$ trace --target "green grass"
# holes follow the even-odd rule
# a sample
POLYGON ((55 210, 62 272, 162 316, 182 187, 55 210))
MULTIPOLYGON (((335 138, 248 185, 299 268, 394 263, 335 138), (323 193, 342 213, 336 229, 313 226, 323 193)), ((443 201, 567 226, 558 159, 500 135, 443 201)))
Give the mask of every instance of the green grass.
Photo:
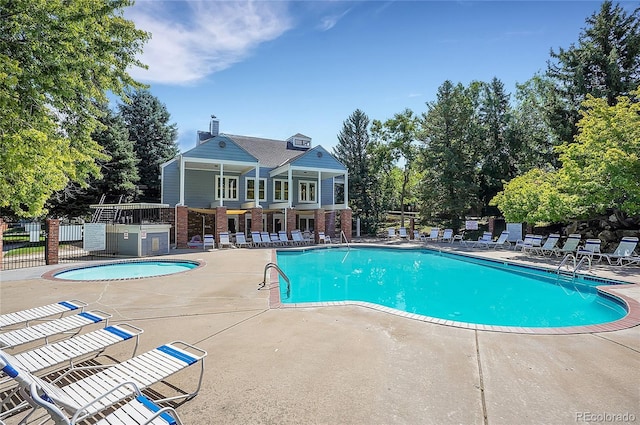
POLYGON ((45 245, 40 245, 42 246, 37 246, 23 247, 10 250, 11 251, 4 252, 3 256, 6 257, 14 256, 24 254, 36 254, 43 253, 45 249, 45 245))

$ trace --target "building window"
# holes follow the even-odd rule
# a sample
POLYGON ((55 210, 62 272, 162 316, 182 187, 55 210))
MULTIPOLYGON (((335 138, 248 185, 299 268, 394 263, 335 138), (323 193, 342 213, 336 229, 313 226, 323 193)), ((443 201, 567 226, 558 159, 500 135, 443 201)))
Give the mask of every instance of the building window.
POLYGON ((299 193, 298 191, 299 196, 298 198, 299 202, 307 202, 311 203, 316 202, 316 182, 310 181, 300 181, 299 184, 299 193))
POLYGON ((273 195, 274 202, 280 201, 281 202, 289 200, 289 195, 288 180, 274 180, 274 197, 273 195))
POLYGON ((216 199, 231 200, 238 200, 238 177, 220 177, 218 174, 216 177, 216 199))
POLYGON ((334 183, 334 204, 343 204, 345 201, 344 183, 334 183))
MULTIPOLYGON (((246 183, 245 188, 246 188, 245 193, 245 199, 248 201, 255 200, 255 179, 251 177, 247 177, 245 180, 246 183)), ((258 195, 259 197, 259 201, 266 201, 266 179, 261 178, 259 181, 259 191, 258 195)))

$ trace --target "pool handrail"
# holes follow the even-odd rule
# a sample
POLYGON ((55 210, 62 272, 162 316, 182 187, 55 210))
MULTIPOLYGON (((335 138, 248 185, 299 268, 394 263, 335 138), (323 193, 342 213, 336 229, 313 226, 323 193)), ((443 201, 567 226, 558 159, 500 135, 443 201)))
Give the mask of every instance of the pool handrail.
POLYGON ((277 264, 273 262, 270 262, 265 265, 262 283, 259 285, 258 289, 262 289, 266 286, 266 282, 267 272, 270 268, 273 268, 283 277, 287 284, 287 298, 289 298, 290 294, 290 281, 287 275, 281 270, 277 264))

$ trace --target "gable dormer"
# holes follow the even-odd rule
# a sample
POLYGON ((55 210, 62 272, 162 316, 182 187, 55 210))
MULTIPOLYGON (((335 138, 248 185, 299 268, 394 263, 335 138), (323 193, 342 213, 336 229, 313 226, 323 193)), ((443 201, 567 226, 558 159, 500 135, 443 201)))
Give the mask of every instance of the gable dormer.
POLYGON ((294 150, 307 150, 311 148, 311 138, 302 134, 298 133, 288 139, 287 140, 287 149, 294 150))

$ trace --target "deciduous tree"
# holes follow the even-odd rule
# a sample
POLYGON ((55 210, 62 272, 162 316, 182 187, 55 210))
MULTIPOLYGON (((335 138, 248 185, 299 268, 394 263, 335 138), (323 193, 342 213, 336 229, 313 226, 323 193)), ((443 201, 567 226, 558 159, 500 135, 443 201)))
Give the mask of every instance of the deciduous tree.
POLYGON ((123 18, 123 9, 133 3, 129 0, 82 0, 67 2, 56 0, 11 0, 0 3, 0 207, 7 207, 19 216, 31 217, 43 215, 45 203, 54 192, 62 190, 70 180, 84 187, 89 178, 99 176, 99 167, 94 160, 105 157, 99 145, 91 139, 99 113, 95 105, 106 100, 106 91, 123 96, 128 88, 140 86, 126 73, 130 66, 144 66, 135 58, 150 35, 135 28, 133 23, 123 18))

